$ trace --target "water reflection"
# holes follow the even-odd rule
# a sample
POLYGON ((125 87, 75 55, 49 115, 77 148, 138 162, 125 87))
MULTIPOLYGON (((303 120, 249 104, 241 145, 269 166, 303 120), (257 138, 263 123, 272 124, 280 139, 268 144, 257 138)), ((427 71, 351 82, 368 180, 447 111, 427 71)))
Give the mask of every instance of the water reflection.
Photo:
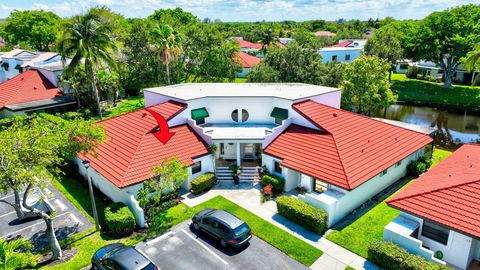
POLYGON ((470 112, 466 110, 459 110, 439 108, 425 107, 406 105, 391 105, 388 109, 385 118, 414 124, 422 126, 437 127, 438 131, 435 141, 436 146, 444 149, 448 149, 452 150, 456 149, 465 143, 480 143, 480 112, 470 112))

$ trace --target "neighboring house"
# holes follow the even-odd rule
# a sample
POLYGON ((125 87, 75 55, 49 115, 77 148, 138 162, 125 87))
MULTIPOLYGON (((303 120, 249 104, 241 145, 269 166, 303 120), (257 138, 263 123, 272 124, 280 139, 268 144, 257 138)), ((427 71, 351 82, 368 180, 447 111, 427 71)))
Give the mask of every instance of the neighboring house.
POLYGON ((238 41, 240 48, 241 51, 247 53, 255 53, 259 52, 262 48, 262 44, 257 43, 253 43, 245 40, 241 37, 236 37, 234 38, 238 41))
POLYGON ((413 66, 413 61, 409 59, 406 59, 402 60, 397 60, 395 65, 394 68, 394 72, 397 73, 401 74, 405 74, 410 66, 413 66))
POLYGON ((11 116, 45 112, 49 113, 64 112, 70 110, 76 107, 76 101, 71 97, 66 95, 51 81, 40 70, 30 69, 0 84, 0 118, 13 117, 11 116))
POLYGON ((385 241, 390 241, 412 253, 442 264, 446 263, 460 269, 478 269, 480 258, 480 145, 466 144, 460 148, 439 164, 427 172, 387 201, 388 205, 401 211, 400 215, 393 221, 385 227, 383 237, 385 241))
MULTIPOLYGON (((444 73, 443 68, 439 65, 433 62, 429 61, 419 61, 412 64, 419 68, 421 74, 425 76, 432 76, 440 80, 443 78, 444 73)), ((465 68, 460 64, 456 69, 453 78, 453 82, 455 83, 469 85, 474 82, 474 76, 472 76, 472 73, 467 72, 465 68)))
POLYGON ((31 52, 26 50, 20 49, 15 49, 1 55, 0 74, 0 82, 10 79, 21 73, 27 69, 35 67, 40 67, 53 64, 60 65, 62 61, 62 57, 60 54, 53 52, 31 52))
POLYGON ((183 182, 183 187, 188 190, 192 178, 203 173, 216 171, 218 181, 233 183, 229 166, 238 165, 242 167, 240 182, 259 181, 258 169, 264 165, 270 172, 286 178, 285 192, 303 186, 309 192, 298 196, 312 205, 325 209, 329 215, 329 226, 405 175, 407 164, 425 153, 432 140, 429 136, 339 109, 341 97, 340 89, 313 85, 293 83, 238 84, 230 83, 193 83, 144 89, 145 105, 167 118, 171 131, 176 132, 170 141, 164 145, 154 137, 158 125, 150 113, 143 109, 98 122, 107 129, 107 141, 98 148, 98 156, 78 156, 79 171, 85 176, 85 171, 80 161, 86 157, 91 163, 90 172, 94 185, 114 201, 122 201, 132 210, 140 226, 144 225, 143 212, 136 200, 136 192, 143 187, 142 181, 152 177, 151 169, 163 159, 176 156, 189 165, 189 177, 183 182), (213 157, 207 149, 212 143, 218 147, 213 157))
POLYGON ((359 57, 363 51, 364 47, 366 43, 366 40, 340 40, 338 44, 323 48, 319 50, 319 53, 322 57, 324 63, 329 62, 344 62, 349 63, 359 57))
POLYGON ((237 77, 241 78, 245 78, 254 66, 260 63, 261 60, 262 59, 248 54, 244 52, 240 51, 237 56, 242 66, 242 72, 237 75, 237 77))
POLYGON ((313 34, 318 37, 328 37, 332 38, 336 36, 336 34, 329 31, 316 31, 318 32, 314 32, 313 34))

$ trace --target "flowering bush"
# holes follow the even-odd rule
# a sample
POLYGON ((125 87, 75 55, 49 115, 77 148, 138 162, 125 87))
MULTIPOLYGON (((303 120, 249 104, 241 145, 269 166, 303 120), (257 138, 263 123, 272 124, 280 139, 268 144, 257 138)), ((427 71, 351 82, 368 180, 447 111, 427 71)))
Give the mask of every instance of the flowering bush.
POLYGON ((272 193, 273 185, 270 184, 270 185, 265 186, 263 189, 265 195, 267 196, 271 196, 273 192, 272 193))

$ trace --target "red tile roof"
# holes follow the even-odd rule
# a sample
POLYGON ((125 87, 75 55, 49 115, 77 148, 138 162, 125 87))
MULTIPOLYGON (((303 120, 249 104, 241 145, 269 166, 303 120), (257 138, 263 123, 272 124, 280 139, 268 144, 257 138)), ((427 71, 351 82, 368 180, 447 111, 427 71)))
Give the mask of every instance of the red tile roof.
POLYGON ((447 158, 435 167, 431 169, 393 197, 386 204, 412 214, 444 225, 480 239, 480 145, 466 144, 460 148, 447 158))
POLYGON ((432 142, 431 138, 427 135, 399 127, 360 115, 311 101, 304 101, 293 105, 293 108, 321 129, 315 132, 311 129, 292 126, 274 140, 264 151, 269 154, 282 159, 281 164, 285 166, 330 183, 349 190, 354 189, 424 146, 432 142))
MULTIPOLYGON (((82 159, 87 158, 90 162, 92 167, 115 185, 120 188, 139 183, 151 177, 151 172, 152 168, 160 163, 164 158, 168 158, 176 156, 181 162, 190 165, 193 163, 192 158, 208 154, 207 146, 201 138, 186 124, 174 127, 170 127, 170 131, 176 133, 166 145, 162 143, 151 133, 159 126, 153 116, 144 109, 140 109, 129 113, 98 122, 99 125, 104 125, 106 131, 107 141, 100 146, 97 150, 99 156, 95 157, 90 154, 78 156, 82 159)), ((148 108, 159 113, 167 119, 170 119, 186 108, 186 104, 170 101, 150 107, 148 108)))
POLYGON ((241 63, 243 68, 251 68, 256 65, 260 63, 261 59, 257 57, 250 55, 244 52, 239 52, 237 55, 241 63))
POLYGON ((242 39, 240 38, 236 38, 237 42, 238 41, 241 48, 256 49, 260 50, 261 48, 262 50, 262 45, 257 43, 253 43, 242 39))
POLYGON ((352 41, 346 41, 342 42, 328 47, 350 47, 350 45, 354 42, 352 41))
POLYGON ((7 105, 29 102, 63 96, 63 94, 61 90, 53 85, 39 70, 28 70, 0 84, 0 110, 7 105))

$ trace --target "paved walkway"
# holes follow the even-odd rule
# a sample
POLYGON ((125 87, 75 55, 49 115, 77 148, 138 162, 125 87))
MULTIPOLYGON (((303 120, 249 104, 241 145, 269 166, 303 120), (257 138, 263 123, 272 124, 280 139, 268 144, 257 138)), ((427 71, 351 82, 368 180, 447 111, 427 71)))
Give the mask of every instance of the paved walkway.
POLYGON ((220 195, 228 199, 273 224, 325 252, 310 268, 314 270, 343 270, 348 266, 358 269, 366 269, 368 270, 379 269, 376 265, 355 254, 323 237, 308 231, 279 215, 276 209, 276 203, 273 201, 269 201, 262 204, 260 201, 260 189, 259 185, 246 184, 234 185, 218 184, 211 190, 206 193, 196 196, 191 194, 182 195, 183 203, 193 207, 214 197, 220 195))

